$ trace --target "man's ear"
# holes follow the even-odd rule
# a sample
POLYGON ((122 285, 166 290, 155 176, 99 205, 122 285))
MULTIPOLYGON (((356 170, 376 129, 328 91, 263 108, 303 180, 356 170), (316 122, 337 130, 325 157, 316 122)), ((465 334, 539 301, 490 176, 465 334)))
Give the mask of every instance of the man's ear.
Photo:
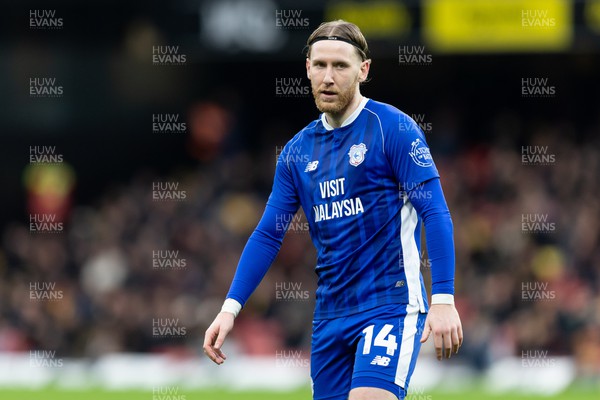
POLYGON ((370 69, 371 60, 369 59, 367 60, 366 60, 361 63, 359 79, 359 82, 363 82, 367 80, 369 71, 370 69))
POLYGON ((308 57, 306 59, 306 63, 307 77, 310 81, 311 78, 310 71, 310 61, 308 57))

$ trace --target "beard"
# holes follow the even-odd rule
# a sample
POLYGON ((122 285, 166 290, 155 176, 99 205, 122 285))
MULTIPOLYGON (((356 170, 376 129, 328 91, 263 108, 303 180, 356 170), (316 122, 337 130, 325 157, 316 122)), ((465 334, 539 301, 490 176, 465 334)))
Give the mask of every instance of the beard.
POLYGON ((321 87, 321 88, 312 87, 312 91, 316 106, 320 112, 334 114, 342 113, 349 105, 356 93, 357 88, 356 84, 358 81, 358 75, 355 80, 347 89, 336 92, 336 99, 329 101, 323 100, 320 95, 322 91, 326 91, 329 89, 321 87))

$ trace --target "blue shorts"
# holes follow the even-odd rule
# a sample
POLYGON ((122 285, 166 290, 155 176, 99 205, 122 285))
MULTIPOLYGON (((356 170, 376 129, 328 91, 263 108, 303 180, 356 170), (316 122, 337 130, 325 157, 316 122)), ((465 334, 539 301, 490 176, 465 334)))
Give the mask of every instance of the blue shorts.
POLYGON ((313 325, 311 359, 311 377, 313 389, 313 400, 346 400, 351 389, 359 387, 374 387, 389 391, 404 400, 420 348, 420 339, 424 326, 426 314, 420 313, 419 307, 403 304, 391 304, 377 307, 367 311, 344 317, 330 319, 314 320, 313 325))

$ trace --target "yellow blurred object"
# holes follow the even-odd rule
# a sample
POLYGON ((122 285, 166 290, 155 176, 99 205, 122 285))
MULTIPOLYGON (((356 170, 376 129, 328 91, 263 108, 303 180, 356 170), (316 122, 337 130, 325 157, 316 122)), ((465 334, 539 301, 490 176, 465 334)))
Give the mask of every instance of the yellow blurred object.
POLYGON ((588 0, 585 5, 584 14, 585 20, 590 29, 594 31, 600 35, 600 0, 588 0))
POLYGON ((398 37, 409 33, 412 23, 411 17, 405 5, 399 2, 385 1, 362 2, 346 1, 339 1, 325 5, 325 21, 341 19, 351 22, 359 26, 364 35, 369 38, 398 37))
POLYGON ((67 196, 71 191, 75 182, 75 175, 71 166, 63 162, 55 164, 29 164, 25 169, 23 178, 25 187, 29 193, 39 195, 47 195, 51 194, 61 196, 67 196))
POLYGON ((231 232, 241 235, 247 235, 253 230, 261 216, 261 204, 253 197, 246 194, 232 194, 224 199, 220 208, 219 215, 219 222, 231 232))
POLYGON ((523 51, 560 51, 569 48, 573 38, 573 6, 571 0, 426 0, 423 9, 423 32, 425 41, 434 51, 447 52, 523 51))
POLYGON ((25 169, 23 175, 23 181, 27 194, 27 209, 30 214, 52 214, 57 221, 64 221, 69 212, 71 203, 71 197, 75 183, 76 177, 73 168, 68 164, 64 162, 58 163, 31 163, 25 169))
POLYGON ((540 248, 538 252, 533 257, 531 263, 532 271, 538 280, 543 281, 553 280, 561 277, 565 267, 565 258, 563 252, 558 247, 549 245, 540 248))

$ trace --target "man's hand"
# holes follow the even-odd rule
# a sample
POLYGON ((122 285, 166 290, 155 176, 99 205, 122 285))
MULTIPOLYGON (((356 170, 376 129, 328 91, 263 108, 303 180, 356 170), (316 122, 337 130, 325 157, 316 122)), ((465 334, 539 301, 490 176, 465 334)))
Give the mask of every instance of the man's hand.
POLYGON ((206 355, 214 362, 219 365, 223 363, 226 358, 225 354, 221 351, 221 347, 227 335, 233 327, 235 318, 233 314, 228 312, 220 312, 206 331, 203 348, 206 355))
POLYGON ((462 326, 459 315, 454 305, 446 304, 436 304, 431 306, 425 322, 425 328, 420 341, 422 343, 426 342, 433 331, 437 360, 442 360, 442 355, 446 358, 450 358, 452 353, 457 353, 459 348, 462 344, 463 340, 463 335, 462 326))

